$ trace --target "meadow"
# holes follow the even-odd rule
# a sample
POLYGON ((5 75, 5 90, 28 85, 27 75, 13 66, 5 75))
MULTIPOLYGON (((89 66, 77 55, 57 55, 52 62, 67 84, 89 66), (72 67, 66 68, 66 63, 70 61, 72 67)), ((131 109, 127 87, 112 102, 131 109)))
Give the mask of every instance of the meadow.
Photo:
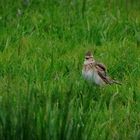
POLYGON ((138 0, 63 0, 1 0, 0 3, 0 140, 91 140, 140 140, 140 1, 138 0), (108 68, 108 72, 111 77, 120 81, 122 85, 110 85, 103 87, 99 87, 84 80, 81 74, 85 54, 88 49, 92 51, 95 57, 99 62, 103 62, 108 68))

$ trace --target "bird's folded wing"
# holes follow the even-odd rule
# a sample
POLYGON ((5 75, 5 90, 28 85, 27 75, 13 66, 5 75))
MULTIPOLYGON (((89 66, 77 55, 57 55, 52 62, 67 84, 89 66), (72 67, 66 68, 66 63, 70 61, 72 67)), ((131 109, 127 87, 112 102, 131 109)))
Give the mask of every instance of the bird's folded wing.
POLYGON ((95 66, 101 70, 105 71, 106 73, 106 68, 104 64, 96 62, 95 65, 95 66))
POLYGON ((105 72, 98 70, 97 71, 97 72, 101 79, 107 84, 112 84, 112 80, 107 76, 105 72))
POLYGON ((105 66, 106 65, 104 65, 100 63, 96 62, 95 65, 97 72, 100 77, 106 84, 110 84, 115 83, 121 85, 121 83, 117 81, 112 79, 108 76, 107 75, 107 71, 106 73, 107 70, 105 66))

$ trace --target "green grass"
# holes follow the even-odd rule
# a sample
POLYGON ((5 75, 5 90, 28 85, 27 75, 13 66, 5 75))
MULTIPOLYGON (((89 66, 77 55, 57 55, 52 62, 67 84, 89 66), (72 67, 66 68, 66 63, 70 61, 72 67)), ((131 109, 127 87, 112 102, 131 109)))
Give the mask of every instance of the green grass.
POLYGON ((140 61, 140 4, 139 0, 132 1, 132 0, 125 1, 89 0, 38 0, 30 0, 27 5, 20 0, 19 1, 1 0, 0 3, 0 140, 21 140, 25 139, 30 140, 34 139, 39 140, 78 140, 132 140, 140 140, 140 61), (85 53, 88 49, 92 51, 96 59, 107 65, 109 74, 114 78, 122 82, 122 86, 115 85, 103 87, 99 87, 85 82, 81 75, 81 71, 85 53))

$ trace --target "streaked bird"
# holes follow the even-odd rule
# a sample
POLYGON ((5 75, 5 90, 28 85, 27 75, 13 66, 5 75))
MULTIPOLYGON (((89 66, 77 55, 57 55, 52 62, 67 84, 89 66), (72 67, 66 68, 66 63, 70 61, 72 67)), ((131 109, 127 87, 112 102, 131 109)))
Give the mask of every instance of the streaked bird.
POLYGON ((101 86, 108 84, 115 84, 113 83, 121 85, 118 81, 112 79, 108 76, 106 67, 104 67, 106 66, 102 64, 97 62, 93 57, 92 53, 89 51, 88 51, 85 56, 84 64, 83 65, 82 74, 85 79, 86 80, 101 86))

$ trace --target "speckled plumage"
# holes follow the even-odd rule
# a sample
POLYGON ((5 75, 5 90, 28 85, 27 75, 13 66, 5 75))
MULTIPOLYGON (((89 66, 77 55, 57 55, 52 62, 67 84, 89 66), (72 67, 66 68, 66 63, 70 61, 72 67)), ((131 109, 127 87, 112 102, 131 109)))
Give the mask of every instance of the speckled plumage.
POLYGON ((85 56, 85 60, 83 65, 82 74, 85 79, 86 80, 101 86, 107 84, 114 84, 112 83, 120 84, 120 83, 112 79, 107 75, 106 68, 104 65, 95 61, 91 52, 88 51, 85 56))

